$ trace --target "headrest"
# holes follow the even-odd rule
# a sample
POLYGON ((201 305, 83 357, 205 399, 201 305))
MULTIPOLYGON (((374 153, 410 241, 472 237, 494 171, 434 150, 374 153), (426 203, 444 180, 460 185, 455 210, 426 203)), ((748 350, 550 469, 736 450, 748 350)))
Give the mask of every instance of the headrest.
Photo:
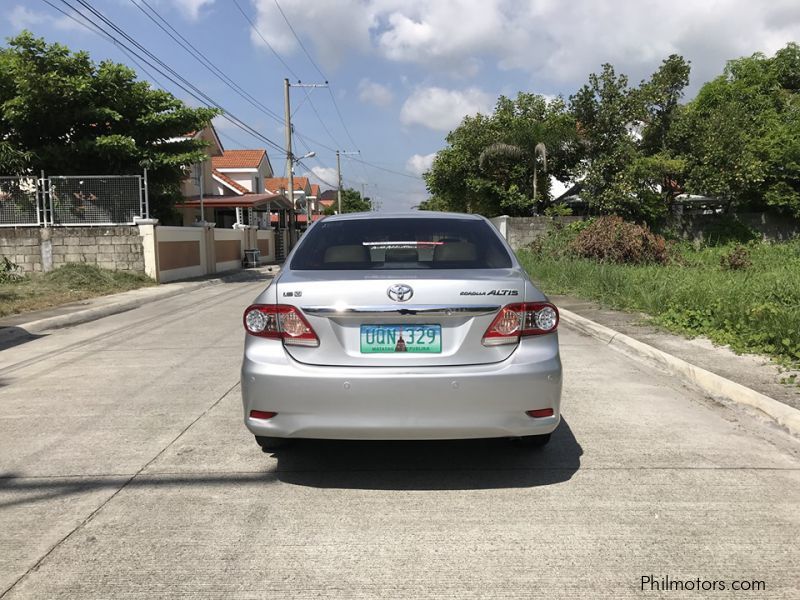
POLYGON ((385 255, 384 262, 416 262, 419 260, 417 250, 413 248, 390 248, 385 250, 385 255))
POLYGON ((477 254, 475 245, 468 242, 447 242, 442 245, 436 246, 434 251, 433 262, 474 262, 477 258, 477 254))
POLYGON ((333 263, 342 263, 369 262, 369 253, 366 247, 361 245, 338 245, 327 248, 324 255, 324 263, 328 264, 333 263))

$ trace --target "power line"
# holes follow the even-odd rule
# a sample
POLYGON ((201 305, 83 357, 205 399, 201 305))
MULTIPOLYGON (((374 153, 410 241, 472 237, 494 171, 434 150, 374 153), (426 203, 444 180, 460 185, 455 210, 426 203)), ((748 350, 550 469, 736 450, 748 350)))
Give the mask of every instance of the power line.
POLYGON ((173 40, 185 50, 203 66, 227 86, 251 104, 258 110, 279 123, 284 122, 278 115, 245 90, 209 59, 203 52, 198 49, 165 19, 156 9, 145 0, 130 0, 134 5, 173 40), (152 14, 147 12, 142 5, 146 6, 152 14), (159 19, 157 21, 153 14, 159 19), (180 40, 176 39, 176 34, 180 40))
POLYGON ((362 163, 373 168, 400 176, 420 181, 424 181, 425 180, 421 177, 382 167, 355 157, 350 157, 350 160, 353 160, 357 162, 362 163))
MULTIPOLYGON (((237 0, 233 0, 237 8, 255 34, 259 37, 277 59, 287 70, 292 75, 300 82, 300 77, 288 64, 262 34, 256 26, 252 18, 246 13, 237 0)), ((314 103, 310 93, 304 88, 304 99, 295 109, 293 113, 294 115, 306 100, 326 133, 333 143, 335 147, 340 148, 342 146, 333 135, 323 119, 314 103)), ((329 85, 327 79, 306 50, 296 32, 287 18, 281 7, 276 3, 277 7, 293 34, 316 69, 325 80, 326 85, 329 85)), ((337 150, 305 135, 305 140, 312 142, 314 146, 318 146, 333 152, 337 150)), ((293 133, 295 137, 303 139, 300 132, 293 126, 293 133)))
POLYGON ((321 177, 316 173, 306 164, 299 160, 296 161, 296 163, 306 168, 310 176, 312 176, 321 182, 330 187, 334 189, 338 186, 328 181, 321 177))
MULTIPOLYGON (((345 133, 348 139, 354 148, 358 150, 359 146, 354 140, 345 122, 327 77, 315 61, 305 46, 285 13, 277 0, 273 0, 280 13, 300 47, 312 65, 328 85, 328 90, 337 115, 345 133)), ((342 147, 342 145, 337 143, 334 137, 330 136, 331 138, 338 147, 342 147)), ((366 172, 364 173, 366 179, 366 172)))
MULTIPOLYGON (((128 44, 120 39, 114 43, 119 44, 182 90, 200 102, 208 106, 212 106, 223 112, 221 116, 239 128, 284 154, 286 150, 225 109, 217 102, 203 92, 128 34, 85 0, 77 0, 78 3, 126 40, 128 44), (138 51, 129 46, 134 46, 138 51)), ((115 38, 105 28, 67 0, 60 1, 71 9, 78 15, 108 37, 115 38)))
POLYGON ((125 47, 118 43, 116 39, 99 29, 77 19, 73 16, 48 0, 41 0, 52 8, 87 30, 100 36, 113 44, 124 54, 143 72, 155 83, 162 88, 167 87, 135 58, 125 47))
POLYGON ((284 12, 277 0, 274 0, 275 4, 287 25, 303 51, 311 63, 323 79, 327 82, 327 78, 313 59, 294 29, 284 12))
POLYGON ((265 39, 249 16, 244 11, 237 0, 232 0, 241 14, 248 22, 253 30, 280 62, 295 79, 299 80, 300 78, 291 68, 269 42, 265 39))

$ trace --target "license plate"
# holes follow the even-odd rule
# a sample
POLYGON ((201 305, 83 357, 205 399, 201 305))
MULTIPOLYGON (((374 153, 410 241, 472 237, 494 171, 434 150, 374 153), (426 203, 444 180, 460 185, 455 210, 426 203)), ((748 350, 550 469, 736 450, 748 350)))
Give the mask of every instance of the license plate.
POLYGON ((441 353, 441 325, 362 325, 360 331, 360 353, 441 353))

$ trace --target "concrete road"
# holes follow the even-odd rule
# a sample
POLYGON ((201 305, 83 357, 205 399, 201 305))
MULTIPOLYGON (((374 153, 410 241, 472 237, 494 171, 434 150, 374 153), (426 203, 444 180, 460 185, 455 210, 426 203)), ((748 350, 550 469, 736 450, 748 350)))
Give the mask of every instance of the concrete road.
POLYGON ((238 372, 242 343, 241 312, 264 283, 244 282, 209 287, 24 343, 0 354, 0 598, 152 598, 181 596, 203 598, 800 598, 800 461, 798 443, 752 416, 718 405, 668 378, 566 328, 560 334, 566 374, 562 425, 545 451, 528 450, 500 441, 406 443, 304 442, 269 456, 261 453, 241 423, 238 372), (659 592, 666 576, 685 591, 659 592), (755 587, 766 590, 732 591, 734 580, 755 587))

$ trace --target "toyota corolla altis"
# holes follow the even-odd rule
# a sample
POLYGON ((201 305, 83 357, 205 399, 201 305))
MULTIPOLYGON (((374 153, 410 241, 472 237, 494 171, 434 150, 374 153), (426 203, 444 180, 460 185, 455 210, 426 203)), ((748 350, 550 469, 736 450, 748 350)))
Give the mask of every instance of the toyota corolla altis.
POLYGON ((559 423, 562 374, 558 342, 558 311, 531 282, 506 243, 489 221, 476 215, 422 212, 397 214, 365 213, 331 216, 312 225, 288 257, 281 272, 244 312, 246 336, 241 377, 245 423, 263 449, 275 448, 289 438, 404 440, 510 437, 543 446, 559 423))

